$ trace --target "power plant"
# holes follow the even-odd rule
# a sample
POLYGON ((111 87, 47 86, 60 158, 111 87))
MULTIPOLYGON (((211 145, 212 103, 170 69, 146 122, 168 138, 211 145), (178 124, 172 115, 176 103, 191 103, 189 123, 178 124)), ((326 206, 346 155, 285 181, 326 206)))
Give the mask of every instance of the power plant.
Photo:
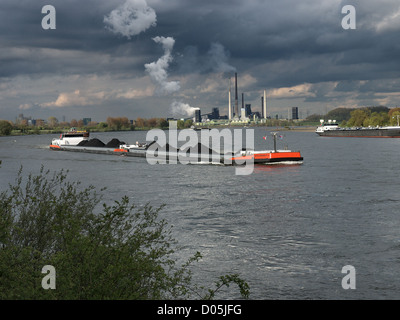
MULTIPOLYGON (((202 114, 199 108, 195 108, 194 113, 193 121, 196 123, 205 122, 212 120, 226 120, 230 122, 246 123, 252 120, 257 121, 256 119, 260 119, 263 123, 267 118, 267 95, 266 90, 263 90, 263 93, 261 97, 261 106, 260 111, 252 112, 251 104, 245 104, 245 99, 243 91, 242 94, 242 100, 241 107, 239 107, 238 95, 238 75, 235 71, 234 79, 235 83, 235 98, 234 105, 232 105, 232 82, 231 84, 232 77, 229 77, 228 86, 228 116, 220 116, 219 109, 214 107, 211 113, 202 114)), ((299 116, 295 116, 294 119, 299 116)))
MULTIPOLYGON (((244 93, 242 93, 242 106, 239 113, 238 96, 238 77, 235 71, 235 103, 234 108, 232 111, 231 90, 231 78, 229 79, 228 102, 228 117, 229 121, 236 121, 248 119, 251 113, 252 112, 248 112, 249 108, 246 108, 244 101, 244 93)), ((261 117, 258 118, 267 119, 267 100, 266 91, 265 89, 261 98, 261 117)))

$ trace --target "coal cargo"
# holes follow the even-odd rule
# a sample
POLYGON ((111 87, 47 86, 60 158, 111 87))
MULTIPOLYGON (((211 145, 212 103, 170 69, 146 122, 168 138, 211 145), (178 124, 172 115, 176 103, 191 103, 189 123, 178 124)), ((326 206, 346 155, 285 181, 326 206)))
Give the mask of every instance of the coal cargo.
POLYGON ((78 146, 93 147, 104 147, 105 145, 102 141, 96 138, 95 138, 88 140, 84 140, 79 143, 78 146))
POLYGON ((121 144, 122 145, 126 144, 126 143, 115 138, 113 139, 106 144, 105 146, 109 148, 119 148, 121 144))

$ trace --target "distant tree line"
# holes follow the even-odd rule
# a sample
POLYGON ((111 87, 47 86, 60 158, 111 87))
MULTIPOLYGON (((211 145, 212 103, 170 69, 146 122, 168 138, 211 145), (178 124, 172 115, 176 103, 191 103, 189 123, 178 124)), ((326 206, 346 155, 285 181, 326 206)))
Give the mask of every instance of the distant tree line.
MULTIPOLYGON (((10 135, 14 131, 21 133, 38 133, 46 131, 56 132, 60 132, 73 127, 80 129, 84 129, 92 131, 122 131, 145 130, 149 130, 155 128, 164 129, 168 129, 170 123, 164 118, 151 118, 147 119, 139 117, 135 120, 130 120, 126 117, 108 117, 105 122, 98 122, 92 121, 85 123, 83 119, 78 120, 74 119, 68 122, 64 121, 60 122, 56 117, 50 116, 47 121, 40 119, 37 120, 33 123, 27 119, 19 119, 14 124, 12 121, 0 120, 0 135, 10 135)), ((193 120, 178 120, 177 123, 178 129, 190 128, 193 124, 193 120)))
POLYGON ((4 120, 0 120, 0 135, 10 135, 13 128, 12 124, 8 121, 4 120))
POLYGON ((390 108, 383 106, 370 106, 372 107, 354 108, 337 108, 330 111, 325 115, 314 114, 308 117, 307 117, 306 121, 319 122, 320 119, 326 120, 336 120, 341 126, 354 127, 382 126, 387 125, 397 125, 397 116, 400 116, 400 108, 390 108))

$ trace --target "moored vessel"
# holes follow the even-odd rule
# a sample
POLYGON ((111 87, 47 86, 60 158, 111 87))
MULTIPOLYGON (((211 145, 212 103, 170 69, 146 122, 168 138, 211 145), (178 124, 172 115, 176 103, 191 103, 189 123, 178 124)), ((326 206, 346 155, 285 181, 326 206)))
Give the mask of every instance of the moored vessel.
POLYGON ((388 126, 366 127, 359 127, 347 128, 339 127, 335 120, 329 120, 327 124, 323 119, 320 119, 321 125, 317 128, 315 132, 320 136, 335 137, 353 137, 376 138, 400 138, 400 126, 388 126))

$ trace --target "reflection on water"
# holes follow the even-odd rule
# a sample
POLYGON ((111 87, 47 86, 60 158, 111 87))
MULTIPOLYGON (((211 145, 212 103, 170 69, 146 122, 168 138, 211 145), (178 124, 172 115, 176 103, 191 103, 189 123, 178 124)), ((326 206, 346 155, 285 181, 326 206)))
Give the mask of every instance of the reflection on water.
MULTIPOLYGON (((144 159, 51 151, 46 147, 54 136, 0 137, 0 189, 4 189, 14 180, 21 164, 26 172, 37 173, 42 165, 51 170, 68 169, 70 179, 82 181, 84 185, 92 184, 99 188, 108 187, 103 201, 112 201, 126 195, 139 205, 149 202, 154 206, 166 205, 160 214, 173 226, 174 236, 182 247, 181 254, 182 261, 199 250, 204 258, 194 269, 196 279, 203 281, 231 272, 238 272, 250 284, 252 299, 361 299, 400 298, 400 281, 398 277, 400 249, 398 233, 400 226, 399 204, 400 193, 398 150, 400 146, 400 139, 324 138, 312 133, 288 131, 284 138, 290 149, 301 151, 304 161, 302 165, 255 165, 253 175, 237 176, 233 167, 227 166, 165 165, 149 165, 144 159), (346 265, 353 265, 357 272, 357 290, 343 290, 341 286, 341 268, 346 265)), ((91 137, 106 141, 116 138, 128 142, 145 141, 146 132, 123 132, 119 133, 93 133, 91 137)), ((258 127, 254 133, 256 149, 266 149, 266 144, 262 138, 266 131, 258 127)))
POLYGON ((302 164, 296 163, 294 164, 255 164, 254 167, 254 173, 264 173, 262 172, 270 173, 274 173, 278 174, 282 173, 282 170, 288 170, 292 172, 296 170, 296 168, 300 166, 302 164))

